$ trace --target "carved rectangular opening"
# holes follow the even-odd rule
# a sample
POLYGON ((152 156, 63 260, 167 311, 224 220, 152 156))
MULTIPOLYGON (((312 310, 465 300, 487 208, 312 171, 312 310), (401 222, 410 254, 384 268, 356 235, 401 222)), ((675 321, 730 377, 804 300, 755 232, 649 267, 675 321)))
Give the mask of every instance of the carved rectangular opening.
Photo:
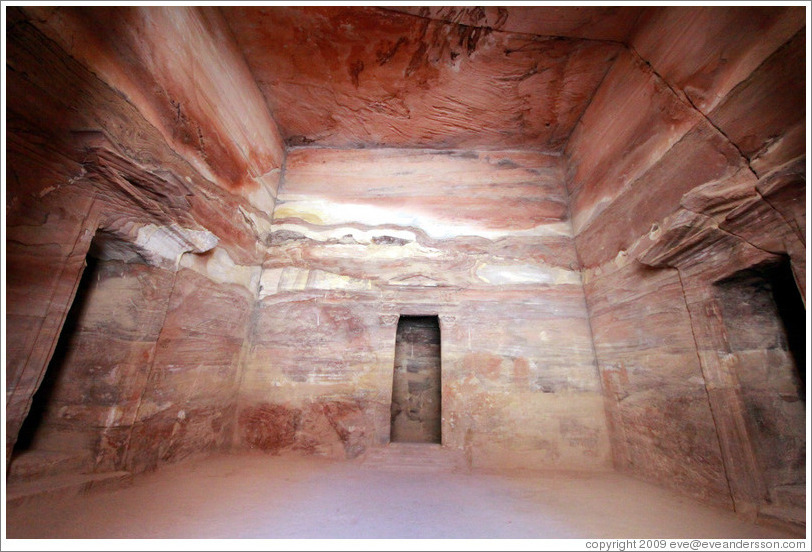
POLYGON ((721 311, 750 427, 753 432, 757 456, 764 472, 765 480, 774 498, 788 487, 803 485, 805 481, 805 308, 793 277, 789 260, 779 263, 757 266, 740 272, 716 284, 716 295, 721 311))
POLYGON ((68 362, 69 356, 73 349, 73 342, 83 313, 87 306, 89 297, 98 268, 98 260, 88 256, 70 308, 63 323, 57 343, 39 387, 33 396, 29 412, 20 429, 14 448, 11 464, 22 455, 33 451, 52 452, 63 452, 64 444, 55 439, 53 429, 59 425, 58 407, 56 397, 63 391, 65 375, 63 368, 68 362))
POLYGON ((401 316, 397 325, 391 413, 390 442, 441 443, 441 349, 439 320, 437 316, 401 316))

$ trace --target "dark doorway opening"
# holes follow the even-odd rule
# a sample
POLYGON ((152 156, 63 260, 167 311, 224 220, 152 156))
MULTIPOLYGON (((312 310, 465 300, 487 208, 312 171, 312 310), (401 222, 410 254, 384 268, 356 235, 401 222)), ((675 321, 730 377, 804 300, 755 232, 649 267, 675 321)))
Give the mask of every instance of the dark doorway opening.
POLYGON ((789 259, 785 258, 782 262, 772 268, 767 274, 780 319, 786 333, 787 347, 794 360, 800 383, 801 399, 805 401, 806 377, 806 309, 794 278, 789 259))
POLYGON ((731 277, 717 283, 715 292, 727 336, 727 345, 732 361, 729 365, 735 372, 755 453, 772 501, 780 505, 786 497, 794 495, 805 486, 806 459, 805 370, 805 308, 795 282, 788 257, 779 262, 759 265, 737 273, 731 277))
POLYGON ((722 308, 731 348, 734 353, 746 350, 762 350, 785 351, 788 358, 786 364, 791 366, 792 376, 797 382, 799 398, 805 401, 806 367, 806 313, 804 304, 793 275, 789 257, 784 257, 780 262, 761 265, 740 271, 731 277, 717 283, 717 297, 722 308))
POLYGON ((441 443, 441 352, 439 320, 437 316, 400 316, 396 334, 395 359, 391 413, 391 425, 390 442, 441 443))
POLYGON ((37 436, 49 416, 49 408, 53 407, 52 399, 58 391, 62 367, 65 363, 71 348, 71 343, 76 332, 78 324, 86 307, 88 295, 97 272, 98 264, 97 259, 87 256, 85 266, 72 303, 64 322, 54 351, 42 381, 32 398, 32 403, 27 416, 18 434, 13 453, 15 457, 20 454, 31 450, 38 449, 37 436))

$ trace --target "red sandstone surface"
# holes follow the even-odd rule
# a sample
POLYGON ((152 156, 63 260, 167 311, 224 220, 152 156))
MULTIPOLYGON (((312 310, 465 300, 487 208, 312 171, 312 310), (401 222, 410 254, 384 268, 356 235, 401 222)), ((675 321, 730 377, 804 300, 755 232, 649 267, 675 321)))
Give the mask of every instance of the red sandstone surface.
POLYGON ((252 450, 273 455, 293 452, 346 460, 374 453, 390 441, 396 333, 400 316, 437 316, 440 329, 441 444, 476 469, 611 469, 645 478, 744 517, 803 530, 805 501, 803 360, 792 353, 793 326, 783 323, 780 290, 790 290, 803 311, 806 289, 806 31, 801 7, 490 7, 484 8, 258 7, 28 7, 7 10, 6 333, 6 456, 14 485, 66 475, 88 477, 82 488, 99 487, 203 453, 252 450), (19 430, 34 410, 41 421, 33 436, 19 430))

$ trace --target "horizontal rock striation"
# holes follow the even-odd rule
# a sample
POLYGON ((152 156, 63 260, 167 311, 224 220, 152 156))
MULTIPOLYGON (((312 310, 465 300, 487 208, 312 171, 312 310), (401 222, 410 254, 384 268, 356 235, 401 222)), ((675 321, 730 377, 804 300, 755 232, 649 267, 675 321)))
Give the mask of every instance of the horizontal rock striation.
POLYGON ((561 157, 521 152, 425 151, 399 150, 356 151, 303 148, 290 151, 263 271, 240 392, 240 442, 248 448, 314 450, 320 454, 351 456, 389 441, 396 326, 400 315, 439 315, 441 336, 442 443, 449 447, 467 450, 473 466, 606 468, 609 458, 608 440, 581 285, 567 211, 561 157), (329 400, 361 405, 348 438, 307 413, 329 400), (281 417, 285 438, 267 440, 254 436, 254 412, 291 412, 281 417))
MULTIPOLYGON (((34 393, 42 380, 79 282, 87 254, 105 260, 149 265, 158 269, 176 271, 184 254, 225 257, 235 266, 260 265, 262 252, 256 246, 271 214, 257 209, 253 196, 233 192, 221 183, 231 177, 226 173, 212 174, 169 139, 153 118, 148 106, 115 85, 121 84, 97 65, 111 50, 100 41, 98 49, 67 52, 59 45, 67 40, 59 11, 33 14, 16 8, 8 11, 7 62, 8 119, 7 134, 8 178, 6 235, 8 282, 8 334, 11 345, 7 362, 7 460, 34 393)), ((110 424, 100 424, 100 416, 93 415, 92 428, 127 426, 117 413, 110 424)), ((131 370, 127 360, 115 361, 104 361, 111 369, 131 370)), ((123 444, 117 436, 112 463, 119 463, 123 444)), ((94 356, 102 352, 99 344, 76 350, 94 356)), ((121 313, 110 314, 111 338, 115 343, 114 318, 121 313)), ((161 278, 155 286, 167 287, 173 278, 161 278)), ((138 361, 140 374, 152 361, 138 361)), ((69 11, 71 20, 89 15, 69 11)), ((122 399, 121 409, 129 411, 131 405, 122 399)), ((94 399, 88 398, 88 409, 95 408, 94 399)), ((201 263, 188 263, 200 269, 201 263)))
MULTIPOLYGON (((748 323, 735 305, 743 290, 721 292, 718 284, 752 267, 770 267, 788 258, 797 288, 805 295, 805 238, 798 225, 805 220, 804 104, 802 71, 803 21, 793 7, 771 10, 748 8, 695 10, 674 7, 645 10, 630 38, 630 50, 617 58, 567 144, 568 178, 576 246, 582 267, 596 354, 602 377, 616 466, 668 484, 709 501, 727 505, 752 518, 775 507, 779 485, 774 466, 786 461, 790 466, 804 446, 796 433, 800 418, 777 430, 774 420, 791 415, 799 390, 786 390, 794 369, 791 361, 771 361, 755 376, 753 348, 737 346, 735 333, 748 323), (766 445, 765 430, 776 440, 766 445)), ((782 325, 773 305, 764 332, 774 335, 782 325)), ((804 479, 800 472, 789 467, 782 480, 804 479)), ((786 344, 772 354, 787 359, 786 344)))
POLYGON ((83 8, 26 6, 7 10, 6 456, 9 461, 19 434, 34 451, 14 471, 23 478, 47 471, 37 457, 66 468, 114 473, 149 470, 203 452, 232 449, 358 458, 389 442, 397 327, 400 316, 437 316, 440 332, 441 443, 469 467, 603 469, 614 466, 756 519, 797 524, 805 488, 804 361, 796 345, 806 294, 806 31, 801 7, 389 7, 83 8), (40 430, 19 433, 39 389, 52 400, 35 406, 40 430))

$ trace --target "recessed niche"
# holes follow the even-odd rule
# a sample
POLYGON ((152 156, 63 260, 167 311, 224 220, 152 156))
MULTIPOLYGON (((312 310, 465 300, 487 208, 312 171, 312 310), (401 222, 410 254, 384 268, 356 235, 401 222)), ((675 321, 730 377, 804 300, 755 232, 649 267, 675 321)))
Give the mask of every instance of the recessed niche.
POLYGON ((441 382, 440 331, 438 316, 401 316, 397 328, 395 350, 395 359, 391 413, 391 428, 390 441, 395 442, 441 443, 441 382))

